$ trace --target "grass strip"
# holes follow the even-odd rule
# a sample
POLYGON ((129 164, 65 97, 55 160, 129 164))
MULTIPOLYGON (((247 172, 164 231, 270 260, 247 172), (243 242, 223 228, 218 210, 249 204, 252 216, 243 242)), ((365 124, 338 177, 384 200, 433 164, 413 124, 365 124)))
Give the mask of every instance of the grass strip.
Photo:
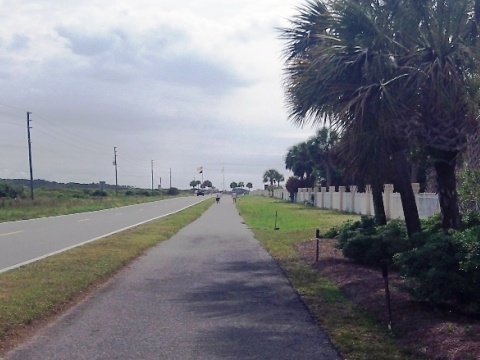
POLYGON ((237 205, 241 215, 247 224, 252 230, 257 238, 281 267, 295 289, 301 297, 320 326, 328 332, 332 342, 346 359, 357 360, 378 360, 382 359, 397 360, 411 360, 415 358, 404 352, 387 329, 375 322, 371 316, 348 299, 330 279, 321 276, 318 272, 305 262, 294 248, 295 243, 314 238, 316 229, 323 233, 333 227, 337 226, 350 219, 356 219, 360 217, 329 210, 323 210, 263 197, 250 196, 240 198, 237 205))
POLYGON ((0 353, 6 351, 13 340, 31 324, 46 319, 69 306, 97 285, 104 282, 127 264, 142 254, 148 249, 162 241, 168 239, 185 226, 197 219, 215 200, 209 199, 180 212, 99 240, 63 253, 53 256, 5 273, 0 274, 0 353))
POLYGON ((13 221, 54 216, 101 210, 124 206, 156 201, 163 200, 165 197, 125 196, 111 196, 103 198, 72 198, 38 197, 34 200, 26 199, 10 199, 4 198, 0 199, 0 222, 13 221))

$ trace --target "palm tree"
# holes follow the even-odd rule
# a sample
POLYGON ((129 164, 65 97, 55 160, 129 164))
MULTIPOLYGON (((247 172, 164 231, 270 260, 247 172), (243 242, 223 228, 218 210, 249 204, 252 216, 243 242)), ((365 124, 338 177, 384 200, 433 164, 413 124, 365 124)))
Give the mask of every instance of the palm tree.
POLYGON ((307 179, 311 177, 313 173, 313 163, 309 151, 308 146, 306 142, 302 142, 295 145, 289 148, 287 153, 285 157, 285 168, 292 171, 294 175, 299 177, 302 179, 307 179))
POLYGON ((278 173, 275 179, 275 180, 279 187, 280 187, 280 183, 284 181, 285 179, 283 175, 279 173, 278 173))
POLYGON ((273 191, 274 185, 275 183, 279 184, 282 181, 284 181, 284 176, 274 169, 268 169, 270 170, 266 170, 263 176, 263 182, 266 183, 270 183, 270 188, 272 196, 273 196, 273 191))
POLYGON ((294 145, 289 148, 286 155, 284 159, 285 163, 285 169, 292 171, 295 177, 297 177, 303 180, 308 179, 312 179, 314 171, 313 164, 308 149, 307 142, 301 142, 294 145))
POLYGON ((456 186, 455 170, 459 153, 466 147, 469 121, 477 116, 478 103, 471 100, 478 92, 478 87, 472 92, 472 83, 478 83, 479 64, 478 59, 478 45, 480 13, 480 0, 432 0, 426 1, 404 0, 395 3, 395 9, 398 13, 397 27, 402 34, 401 40, 410 51, 402 59, 404 68, 409 70, 409 84, 418 90, 414 99, 419 116, 415 118, 415 132, 425 145, 434 162, 437 178, 437 184, 444 228, 460 229, 460 216, 456 186))
POLYGON ((334 167, 333 162, 333 149, 339 138, 338 132, 334 130, 330 130, 324 127, 316 132, 316 136, 312 137, 307 141, 307 145, 309 156, 312 160, 312 162, 318 166, 322 166, 325 170, 326 178, 326 186, 329 187, 332 183, 332 172, 334 167))
MULTIPOLYGON (((371 151, 364 151, 350 160, 350 171, 360 176, 365 173, 361 171, 374 161, 377 170, 369 174, 369 180, 378 185, 382 183, 383 177, 382 171, 393 156, 397 161, 397 177, 409 235, 418 232, 421 228, 413 190, 409 181, 410 177, 406 159, 406 136, 401 131, 406 116, 403 108, 397 105, 398 95, 406 95, 397 91, 402 78, 391 52, 398 49, 392 45, 393 34, 386 24, 390 24, 389 15, 383 7, 383 2, 369 1, 338 0, 333 2, 313 0, 308 3, 292 21, 292 29, 283 29, 283 38, 287 40, 286 55, 286 85, 290 116, 294 123, 301 126, 311 121, 316 124, 328 121, 334 126, 349 132, 349 139, 357 150, 368 148, 364 132, 373 132, 371 139, 379 139, 376 149, 377 155, 375 159, 364 156, 371 151), (391 119, 396 119, 394 124, 391 119)), ((381 190, 381 186, 374 186, 375 191, 381 190)), ((382 200, 379 196, 373 197, 382 200)))

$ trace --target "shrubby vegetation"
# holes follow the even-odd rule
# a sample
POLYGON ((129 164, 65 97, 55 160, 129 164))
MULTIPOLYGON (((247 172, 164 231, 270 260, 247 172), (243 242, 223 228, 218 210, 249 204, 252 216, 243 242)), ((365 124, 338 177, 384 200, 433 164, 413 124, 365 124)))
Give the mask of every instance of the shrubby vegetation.
POLYGON ((173 196, 174 195, 178 195, 180 192, 178 188, 172 187, 167 190, 166 194, 169 195, 173 196))
POLYGON ((402 221, 393 221, 385 226, 376 226, 375 219, 369 216, 362 216, 361 220, 355 222, 351 222, 342 227, 338 236, 338 247, 342 249, 345 256, 361 264, 373 266, 380 266, 382 262, 386 261, 391 265, 393 262, 393 256, 398 253, 408 250, 410 246, 407 236, 405 225, 402 221))
POLYGON ((458 181, 459 185, 458 190, 460 202, 460 207, 463 212, 472 211, 480 211, 480 169, 466 169, 457 173, 458 181))
POLYGON ((25 190, 23 186, 16 185, 8 182, 1 182, 0 185, 0 198, 9 198, 13 199, 20 198, 25 198, 25 190))
POLYGON ((360 221, 346 223, 338 229, 332 229, 329 234, 337 234, 338 247, 342 249, 344 256, 358 263, 370 266, 381 266, 382 261, 386 261, 398 269, 407 280, 410 292, 418 300, 428 301, 438 307, 446 307, 467 313, 480 314, 480 216, 478 212, 470 212, 463 215, 462 230, 443 230, 440 216, 436 215, 424 221, 422 225, 423 230, 410 238, 407 237, 404 222, 396 220, 391 222, 385 226, 377 226, 373 217, 363 216, 360 221))

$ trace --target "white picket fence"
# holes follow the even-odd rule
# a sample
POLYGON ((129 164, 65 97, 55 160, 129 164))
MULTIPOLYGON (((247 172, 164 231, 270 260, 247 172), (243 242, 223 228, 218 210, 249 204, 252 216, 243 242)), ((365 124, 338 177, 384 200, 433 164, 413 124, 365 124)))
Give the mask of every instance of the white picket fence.
MULTIPOLYGON (((365 192, 357 192, 357 186, 351 186, 350 191, 346 191, 346 187, 340 186, 337 190, 334 186, 330 186, 327 192, 327 187, 315 188, 305 188, 299 189, 295 196, 294 201, 298 203, 309 203, 316 207, 326 209, 331 209, 353 213, 367 215, 373 215, 373 199, 370 186, 367 186, 365 192)), ((419 216, 423 219, 440 212, 440 207, 437 194, 429 193, 419 193, 419 183, 412 184, 415 195, 419 216)), ((385 210, 387 219, 404 219, 403 209, 399 193, 393 193, 393 185, 387 183, 384 187, 383 197, 385 210)), ((289 202, 291 194, 285 189, 274 189, 273 198, 282 199, 289 202)), ((257 190, 250 193, 253 195, 270 196, 272 194, 267 190, 257 190)))

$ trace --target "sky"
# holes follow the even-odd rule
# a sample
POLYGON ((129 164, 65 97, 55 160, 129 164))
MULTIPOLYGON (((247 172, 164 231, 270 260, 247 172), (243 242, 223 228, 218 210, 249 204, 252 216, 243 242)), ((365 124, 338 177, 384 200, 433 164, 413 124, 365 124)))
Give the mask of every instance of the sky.
POLYGON ((151 189, 153 171, 154 187, 187 189, 192 180, 210 180, 217 189, 229 188, 231 182, 251 182, 254 189, 263 188, 263 172, 274 167, 287 178, 292 174, 285 169, 284 157, 290 147, 309 138, 315 131, 313 127, 299 128, 288 119, 283 84, 283 43, 278 28, 289 26, 289 21, 305 0, 62 0, 0 0, 0 179, 30 178, 27 132, 27 111, 30 119, 33 178, 61 182, 96 183, 100 181, 115 184, 114 153, 117 159, 118 184, 151 189), (203 166, 203 175, 196 171, 203 166))

